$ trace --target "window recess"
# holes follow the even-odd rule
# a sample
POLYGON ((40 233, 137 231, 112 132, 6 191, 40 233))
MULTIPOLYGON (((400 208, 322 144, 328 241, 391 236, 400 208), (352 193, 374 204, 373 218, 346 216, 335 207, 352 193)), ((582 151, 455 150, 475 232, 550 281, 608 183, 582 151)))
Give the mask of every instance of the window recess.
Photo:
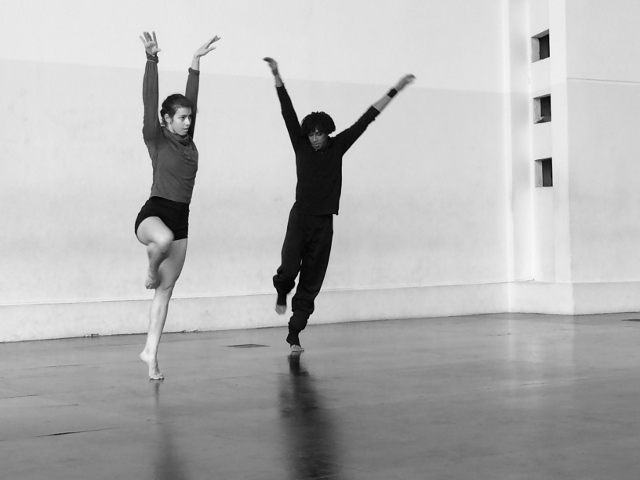
POLYGON ((535 177, 536 179, 536 187, 552 187, 553 185, 552 158, 546 158, 544 159, 539 159, 535 161, 535 165, 536 173, 535 177))
POLYGON ((532 62, 536 62, 550 57, 550 49, 549 34, 549 30, 547 30, 533 37, 532 38, 532 62))

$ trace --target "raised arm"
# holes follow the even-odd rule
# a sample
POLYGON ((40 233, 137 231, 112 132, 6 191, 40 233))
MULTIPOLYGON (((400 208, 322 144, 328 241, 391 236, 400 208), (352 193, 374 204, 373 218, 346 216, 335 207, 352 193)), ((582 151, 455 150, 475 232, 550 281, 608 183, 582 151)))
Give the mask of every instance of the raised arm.
POLYGON ((200 58, 206 55, 210 52, 216 49, 216 45, 213 45, 221 39, 217 35, 212 38, 203 44, 195 53, 192 61, 191 68, 196 71, 199 71, 200 67, 200 58))
POLYGON ((280 76, 277 63, 273 58, 269 57, 265 57, 263 60, 267 63, 271 70, 275 80, 275 86, 278 87, 283 87, 284 85, 280 76))
POLYGON ((415 80, 414 76, 410 74, 401 78, 397 84, 384 96, 371 106, 353 125, 336 136, 336 146, 344 152, 346 152, 364 132, 370 123, 374 121, 377 116, 389 103, 396 94, 415 80))
POLYGON ((203 44, 194 54, 188 76, 185 94, 192 104, 194 108, 192 115, 191 125, 187 134, 193 138, 195 128, 197 112, 197 106, 199 86, 200 62, 200 58, 206 55, 217 47, 213 44, 221 39, 216 35, 203 44))
POLYGON ((263 60, 268 64, 274 76, 276 89, 281 106, 282 115, 291 141, 294 148, 295 149, 301 138, 300 122, 299 121, 291 100, 280 76, 277 63, 272 57, 265 57, 263 60))
POLYGON ((380 112, 391 102, 391 101, 394 96, 401 91, 408 85, 414 81, 416 77, 412 74, 408 74, 401 78, 395 86, 389 90, 390 91, 371 106, 380 112))
POLYGON ((143 127, 143 137, 145 142, 152 141, 161 132, 161 128, 158 115, 158 70, 157 68, 158 58, 157 54, 159 50, 155 32, 151 36, 148 32, 144 32, 140 37, 145 48, 147 59, 143 82, 143 102, 144 106, 143 127))

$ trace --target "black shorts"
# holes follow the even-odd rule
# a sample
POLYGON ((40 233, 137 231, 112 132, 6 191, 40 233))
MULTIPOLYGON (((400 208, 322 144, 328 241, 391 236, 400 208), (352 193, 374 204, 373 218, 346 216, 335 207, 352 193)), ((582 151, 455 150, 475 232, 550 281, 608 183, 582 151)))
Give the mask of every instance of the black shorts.
POLYGON ((174 236, 174 241, 186 238, 188 237, 189 204, 177 202, 160 197, 152 196, 144 205, 136 218, 134 231, 137 235, 138 228, 142 221, 149 217, 159 217, 162 221, 172 232, 174 236))

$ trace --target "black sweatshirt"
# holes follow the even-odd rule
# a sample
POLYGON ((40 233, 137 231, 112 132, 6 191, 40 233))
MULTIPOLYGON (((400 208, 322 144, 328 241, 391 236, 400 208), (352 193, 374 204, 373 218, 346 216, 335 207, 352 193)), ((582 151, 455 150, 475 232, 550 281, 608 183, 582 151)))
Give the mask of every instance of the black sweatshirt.
POLYGON ((338 214, 342 182, 342 160, 343 156, 380 112, 371 106, 352 126, 333 137, 329 137, 327 145, 324 149, 317 151, 313 148, 307 136, 303 135, 299 121, 289 96, 284 86, 276 88, 282 110, 282 114, 295 152, 297 175, 296 200, 295 204, 301 213, 313 215, 319 215, 338 214))

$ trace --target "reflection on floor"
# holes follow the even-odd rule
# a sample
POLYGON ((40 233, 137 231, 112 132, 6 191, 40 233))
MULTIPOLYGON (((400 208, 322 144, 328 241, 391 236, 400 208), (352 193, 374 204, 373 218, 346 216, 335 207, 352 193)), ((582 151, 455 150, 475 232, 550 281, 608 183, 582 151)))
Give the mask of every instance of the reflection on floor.
POLYGON ((462 317, 311 326, 300 336, 306 351, 298 356, 289 356, 285 328, 166 335, 161 346, 161 367, 167 378, 162 382, 147 381, 145 366, 137 357, 144 340, 142 335, 0 344, 0 477, 7 480, 106 479, 165 480, 234 479, 455 480, 638 479, 640 462, 640 314, 569 317, 507 314, 462 317))

